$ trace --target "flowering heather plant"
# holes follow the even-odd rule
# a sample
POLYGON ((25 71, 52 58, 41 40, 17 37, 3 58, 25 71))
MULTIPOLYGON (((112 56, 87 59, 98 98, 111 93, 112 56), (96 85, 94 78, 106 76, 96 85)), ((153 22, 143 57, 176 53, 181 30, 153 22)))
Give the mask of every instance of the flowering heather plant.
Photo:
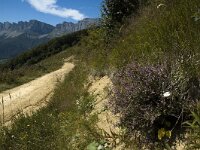
POLYGON ((148 66, 143 66, 135 62, 133 62, 118 72, 113 78, 113 95, 110 102, 114 107, 114 113, 120 113, 121 115, 120 126, 127 128, 127 134, 132 136, 134 133, 143 137, 143 142, 151 143, 156 141, 160 141, 173 140, 177 135, 178 129, 180 129, 182 122, 188 119, 190 113, 190 109, 195 105, 200 96, 199 91, 199 79, 195 76, 189 76, 181 67, 177 62, 172 65, 168 65, 165 63, 160 65, 148 66))

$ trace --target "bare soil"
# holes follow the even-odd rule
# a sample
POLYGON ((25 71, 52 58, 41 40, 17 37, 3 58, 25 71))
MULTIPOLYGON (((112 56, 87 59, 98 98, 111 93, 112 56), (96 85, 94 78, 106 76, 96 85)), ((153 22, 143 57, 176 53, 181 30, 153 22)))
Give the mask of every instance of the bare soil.
POLYGON ((74 68, 74 64, 72 63, 65 62, 63 66, 59 69, 53 72, 49 73, 30 82, 14 88, 0 93, 0 122, 2 122, 6 125, 10 124, 12 121, 14 117, 21 113, 25 114, 30 115, 37 110, 46 105, 53 94, 57 83, 62 82, 66 74, 67 74, 74 68), (4 106, 4 111, 3 109, 4 106))

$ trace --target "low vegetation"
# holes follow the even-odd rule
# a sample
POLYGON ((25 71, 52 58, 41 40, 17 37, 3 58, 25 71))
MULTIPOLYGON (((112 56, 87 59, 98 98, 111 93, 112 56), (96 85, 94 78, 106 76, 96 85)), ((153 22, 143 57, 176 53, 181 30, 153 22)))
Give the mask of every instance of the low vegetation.
POLYGON ((186 127, 190 129, 189 132, 189 134, 187 138, 188 143, 187 148, 188 150, 191 149, 200 149, 200 106, 198 105, 195 110, 196 111, 193 111, 191 115, 192 117, 193 118, 189 121, 185 122, 186 126, 186 127))
POLYGON ((63 63, 64 59, 72 55, 73 48, 72 47, 78 43, 82 37, 87 35, 87 31, 83 29, 83 31, 76 32, 62 37, 56 38, 50 41, 46 44, 42 45, 32 49, 32 50, 25 52, 17 57, 7 61, 6 63, 0 64, 0 91, 6 90, 22 84, 38 77, 45 74, 53 71, 61 67, 63 63))
POLYGON ((148 143, 150 147, 154 148, 156 143, 160 144, 161 148, 166 144, 164 143, 173 144, 178 139, 183 138, 185 128, 182 127, 182 123, 183 123, 192 117, 190 117, 191 110, 195 110, 194 109, 197 104, 196 101, 199 97, 196 86, 199 84, 199 78, 197 75, 189 76, 188 74, 184 74, 182 69, 179 63, 175 63, 169 67, 168 64, 163 64, 154 66, 150 65, 146 66, 142 66, 134 62, 121 69, 114 77, 113 82, 114 86, 113 91, 114 95, 111 101, 112 106, 115 112, 121 114, 121 120, 120 125, 127 129, 127 136, 132 137, 137 137, 138 136, 141 140, 140 145, 145 145, 148 143))
MULTIPOLYGON (((11 129, 2 128, 1 133, 1 144, 3 149, 77 149, 87 149, 91 150, 105 139, 96 127, 95 124, 98 119, 96 115, 89 115, 93 107, 95 99, 87 91, 87 80, 89 75, 102 77, 106 74, 112 78, 113 84, 113 88, 111 92, 110 101, 111 107, 114 113, 120 113, 120 122, 119 126, 124 132, 123 142, 125 143, 125 149, 135 149, 135 147, 153 149, 171 149, 176 144, 177 140, 182 140, 186 148, 191 149, 198 149, 200 144, 199 130, 200 131, 199 120, 200 116, 199 112, 200 88, 200 51, 199 46, 200 40, 199 36, 200 14, 199 12, 200 6, 199 0, 173 0, 133 1, 127 0, 128 8, 136 8, 131 11, 120 6, 125 1, 115 0, 111 1, 105 0, 103 4, 103 20, 104 25, 100 28, 90 30, 81 38, 76 42, 66 47, 65 43, 58 42, 53 49, 43 48, 38 47, 39 51, 32 50, 28 56, 34 56, 32 60, 25 54, 9 63, 11 77, 15 70, 19 70, 25 66, 35 66, 29 70, 39 70, 39 63, 43 67, 50 62, 54 63, 49 68, 55 68, 61 65, 63 55, 67 56, 74 55, 79 62, 76 66, 75 70, 68 75, 63 83, 58 86, 52 99, 49 105, 30 117, 23 117, 16 120, 11 129), (67 50, 54 56, 52 55, 65 49, 67 50), (59 60, 57 65, 53 65, 59 60), (118 16, 117 13, 123 13, 118 16)), ((5 80, 1 75, 2 84, 5 80)), ((11 79, 10 83, 14 83, 11 79)))
POLYGON ((11 127, 11 129, 1 128, 1 136, 0 141, 1 149, 21 149, 19 150, 33 149, 84 149, 88 143, 92 143, 94 141, 100 141, 101 137, 94 129, 94 125, 96 120, 97 119, 95 115, 91 116, 88 116, 92 108, 93 97, 90 96, 84 86, 87 81, 87 76, 88 70, 84 68, 84 64, 78 64, 74 70, 66 77, 65 81, 58 86, 52 99, 47 107, 42 109, 32 116, 30 117, 25 117, 22 113, 22 115, 11 127), (77 104, 77 100, 81 100, 78 106, 77 104))

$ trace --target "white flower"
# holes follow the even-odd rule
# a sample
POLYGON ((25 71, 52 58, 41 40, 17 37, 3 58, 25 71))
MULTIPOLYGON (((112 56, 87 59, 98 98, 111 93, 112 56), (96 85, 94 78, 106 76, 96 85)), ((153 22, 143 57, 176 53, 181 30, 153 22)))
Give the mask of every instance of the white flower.
POLYGON ((160 4, 157 6, 157 10, 158 9, 163 6, 165 6, 165 4, 160 4))
POLYGON ((172 94, 169 92, 165 92, 163 95, 163 97, 168 97, 172 94))
POLYGON ((80 101, 78 100, 76 100, 76 104, 79 105, 80 103, 80 101))
POLYGON ((98 150, 103 150, 104 148, 104 146, 103 145, 99 145, 97 149, 98 150))
POLYGON ((104 145, 105 148, 108 148, 109 146, 108 142, 107 144, 106 142, 104 145))

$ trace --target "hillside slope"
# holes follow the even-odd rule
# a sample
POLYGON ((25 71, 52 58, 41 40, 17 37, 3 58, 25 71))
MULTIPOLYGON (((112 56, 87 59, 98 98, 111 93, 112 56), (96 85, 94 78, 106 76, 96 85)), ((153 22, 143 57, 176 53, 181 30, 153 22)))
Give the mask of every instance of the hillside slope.
MULTIPOLYGON (((199 0, 155 0, 151 1, 147 0, 136 1, 128 0, 105 0, 104 7, 103 6, 105 26, 88 31, 84 38, 80 38, 76 44, 71 44, 66 50, 67 55, 74 55, 77 61, 73 70, 68 74, 63 82, 57 85, 49 104, 30 116, 23 115, 14 122, 10 129, 2 127, 0 131, 0 144, 3 150, 12 149, 10 150, 20 149, 24 150, 31 149, 35 150, 40 149, 47 149, 58 150, 62 149, 77 150, 113 150, 117 148, 120 150, 152 150, 156 149, 161 150, 165 149, 182 150, 187 149, 192 150, 200 149, 200 124, 199 120, 200 116, 200 55, 199 38, 200 32, 199 28, 200 22, 200 5, 199 0), (148 4, 140 6, 140 2, 148 2, 148 4)), ((45 70, 41 62, 47 57, 52 56, 59 51, 65 49, 65 42, 59 42, 57 40, 50 47, 47 43, 46 48, 42 46, 11 61, 6 67, 11 68, 11 76, 17 70, 23 67, 23 72, 28 67, 38 65, 41 70, 45 70)), ((8 83, 13 82, 15 78, 11 78, 8 83)), ((61 60, 56 58, 53 63, 61 60)), ((63 54, 61 52, 59 58, 62 58, 63 54)), ((5 80, 7 76, 9 73, 5 73, 5 80)))
POLYGON ((0 92, 0 97, 2 97, 2 101, 0 109, 0 116, 4 116, 3 120, 4 124, 8 125, 12 120, 14 118, 21 113, 26 114, 31 114, 40 108, 46 105, 53 94, 55 87, 58 83, 63 81, 64 77, 74 68, 74 64, 66 62, 65 62, 61 69, 59 69, 53 72, 49 73, 30 82, 20 86, 13 89, 8 90, 1 93, 0 92), (4 107, 4 110, 1 109, 4 107))

